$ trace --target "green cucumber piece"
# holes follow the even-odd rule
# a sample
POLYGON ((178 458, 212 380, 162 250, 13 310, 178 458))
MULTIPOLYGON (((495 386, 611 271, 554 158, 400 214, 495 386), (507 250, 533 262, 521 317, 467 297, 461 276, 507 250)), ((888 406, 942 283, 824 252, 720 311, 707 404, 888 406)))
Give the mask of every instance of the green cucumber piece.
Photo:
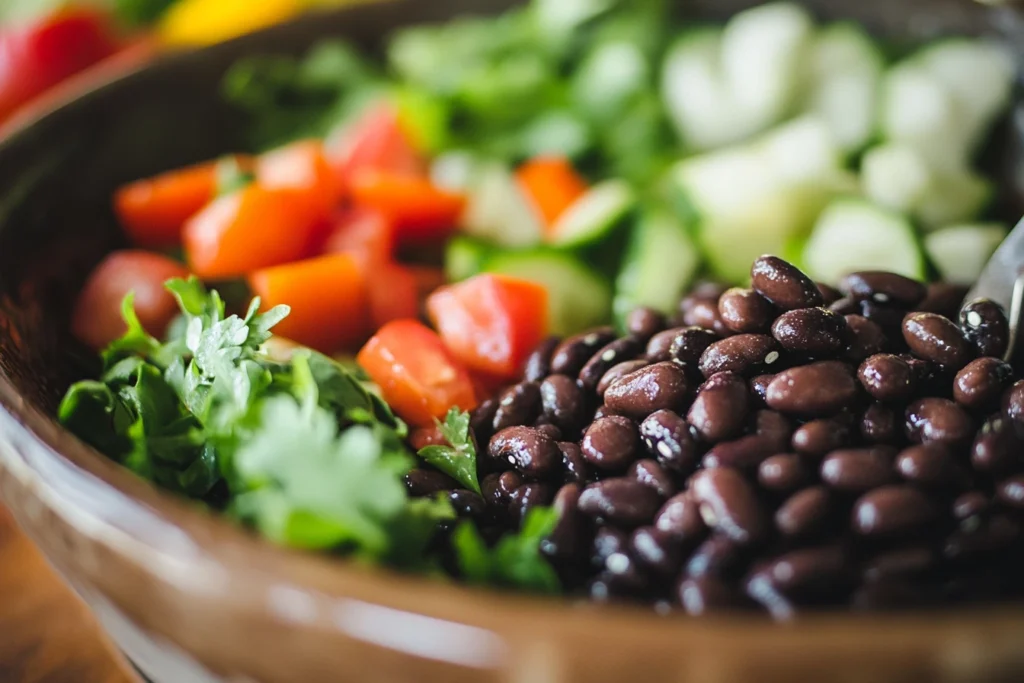
POLYGON ((926 156, 931 164, 941 167, 962 165, 968 156, 969 138, 965 117, 957 101, 943 82, 928 70, 911 59, 897 65, 888 72, 883 80, 882 103, 880 122, 882 134, 887 140, 910 144, 926 156))
POLYGON ((651 75, 651 66, 642 50, 635 42, 622 40, 599 43, 586 57, 575 72, 571 85, 573 102, 578 111, 590 119, 608 125, 625 110, 629 103, 646 92, 651 75))
POLYGON ((954 284, 971 285, 976 282, 989 259, 1006 236, 1007 230, 1005 225, 997 223, 981 223, 950 226, 924 236, 924 247, 927 255, 943 280, 954 284))
POLYGON ((636 194, 628 183, 622 180, 612 179, 596 184, 564 211, 552 227, 550 244, 562 248, 573 248, 594 244, 606 236, 635 207, 637 200, 636 194))
POLYGON ((568 335, 608 321, 611 302, 611 290, 608 282, 570 253, 547 250, 503 251, 494 254, 485 264, 485 271, 503 274, 534 281, 546 287, 549 298, 549 329, 553 334, 568 335))
POLYGON ((835 285, 845 274, 861 270, 886 270, 917 279, 924 279, 925 271, 921 249, 911 224, 903 215, 861 199, 841 199, 830 204, 818 219, 804 249, 802 264, 809 275, 817 281, 835 285))
POLYGON ((620 318, 636 307, 648 306, 668 315, 674 311, 682 294, 695 275, 700 265, 700 255, 684 224, 668 211, 656 210, 643 215, 632 231, 624 262, 615 284, 614 306, 616 317, 620 318))
POLYGON ((490 163, 477 170, 476 179, 470 189, 467 206, 462 219, 462 226, 465 233, 499 246, 512 247, 530 247, 540 243, 542 234, 541 224, 529 202, 513 176, 505 166, 499 163, 490 163))
POLYGON ((454 282, 469 278, 481 272, 493 247, 481 241, 465 235, 456 235, 448 241, 445 249, 444 266, 446 280, 454 282))

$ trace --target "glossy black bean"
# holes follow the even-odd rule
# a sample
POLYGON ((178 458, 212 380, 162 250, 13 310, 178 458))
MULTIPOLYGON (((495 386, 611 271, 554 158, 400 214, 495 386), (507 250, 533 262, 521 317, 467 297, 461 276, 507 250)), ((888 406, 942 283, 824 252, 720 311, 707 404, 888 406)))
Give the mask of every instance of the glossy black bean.
POLYGON ((852 314, 859 314, 861 309, 859 303, 850 297, 842 297, 826 304, 829 309, 844 316, 852 314))
POLYGON ((632 337, 622 337, 607 344, 594 353, 579 372, 578 377, 579 384, 586 390, 595 391, 601 379, 609 369, 623 361, 633 360, 643 349, 643 345, 639 339, 632 337))
POLYGON ((778 453, 787 449, 793 433, 793 423, 784 414, 771 410, 758 410, 754 417, 754 431, 756 435, 764 438, 771 442, 778 453))
POLYGON ((691 491, 686 491, 669 498, 656 515, 653 526, 661 531, 672 534, 691 547, 705 537, 709 530, 700 512, 699 506, 691 491))
POLYGON ((887 338, 882 328, 876 323, 858 314, 848 314, 844 316, 847 327, 847 346, 843 354, 843 359, 858 364, 870 356, 880 353, 887 347, 887 338))
POLYGON ((916 400, 908 406, 905 413, 907 437, 913 442, 922 443, 941 442, 954 449, 968 446, 975 434, 974 421, 960 406, 947 399, 930 397, 916 400))
POLYGON ((843 295, 839 290, 825 283, 819 282, 814 283, 822 297, 823 303, 822 305, 827 306, 840 299, 843 295))
POLYGON ((952 514, 959 521, 963 522, 975 518, 979 518, 988 513, 992 505, 990 497, 982 491, 974 490, 960 494, 953 502, 952 507, 952 514))
POLYGON ((588 419, 587 408, 587 399, 583 392, 573 379, 565 375, 554 374, 545 378, 539 387, 539 397, 544 415, 550 423, 558 427, 564 435, 570 438, 576 437, 588 419))
POLYGON ((789 310, 819 306, 823 304, 823 298, 814 282, 793 265, 775 256, 762 256, 754 261, 751 271, 752 285, 753 289, 770 302, 782 310, 789 310))
POLYGON ((674 341, 678 335, 688 328, 684 327, 675 327, 655 334, 648 342, 645 351, 645 358, 652 363, 670 360, 670 350, 674 341))
POLYGON ((781 348, 772 336, 760 334, 740 334, 720 340, 710 345, 699 358, 699 370, 707 378, 720 372, 730 371, 745 376, 760 374, 771 368, 781 357, 781 348))
POLYGON ((513 470, 501 473, 493 473, 485 476, 481 482, 481 488, 484 499, 490 505, 503 509, 509 505, 513 491, 524 483, 521 475, 513 470))
POLYGON ((728 537, 737 543, 746 545, 759 543, 766 537, 768 528, 765 522, 765 513, 758 500, 755 491, 739 471, 731 468, 705 469, 694 475, 689 484, 700 507, 701 513, 709 527, 728 537))
POLYGON ((558 427, 550 422, 546 416, 542 415, 534 422, 533 426, 540 432, 549 438, 554 441, 562 441, 564 437, 562 430, 558 427))
POLYGON ((736 287, 728 290, 718 299, 718 305, 720 317, 726 327, 734 333, 747 333, 766 332, 776 314, 775 308, 763 297, 751 289, 740 288, 736 287))
POLYGON ((675 495, 677 488, 671 476, 657 461, 649 459, 637 460, 630 466, 626 476, 652 488, 663 498, 667 499, 675 495))
POLYGON ((550 366, 553 353, 560 343, 561 339, 555 336, 550 336, 543 340, 531 353, 528 357, 524 367, 523 379, 526 381, 539 382, 551 372, 550 366))
POLYGON ((566 483, 571 483, 586 484, 591 478, 591 473, 590 468, 585 459, 580 448, 576 443, 570 442, 558 442, 557 445, 562 455, 563 479, 566 483))
POLYGON ((662 503, 662 499, 654 489, 631 479, 623 478, 611 478, 592 484, 584 490, 579 499, 579 510, 585 514, 621 528, 632 528, 652 523, 662 503))
POLYGON ((640 434, 648 452, 667 470, 684 475, 690 474, 697 465, 697 448, 689 425, 680 415, 668 410, 662 410, 649 415, 640 425, 640 434))
POLYGON ((896 450, 890 447, 875 447, 873 448, 845 449, 834 451, 825 457, 821 463, 820 474, 822 481, 833 489, 851 493, 861 493, 894 481, 893 461, 896 450))
POLYGON ((929 443, 909 447, 900 452, 895 462, 896 471, 907 481, 925 486, 936 487, 947 487, 963 480, 965 474, 959 466, 948 448, 940 443, 929 443))
POLYGON ((709 443, 715 443, 729 439, 739 434, 742 430, 747 417, 748 405, 746 381, 740 376, 731 372, 724 372, 714 375, 701 385, 687 415, 687 420, 695 429, 700 438, 709 443))
POLYGON ((977 299, 965 305, 959 313, 959 325, 964 336, 974 347, 979 355, 1002 358, 1007 350, 1009 342, 1009 322, 1003 309, 999 304, 987 299, 977 299))
POLYGON ((487 443, 493 434, 493 420, 499 404, 495 398, 489 398, 484 400, 475 408, 470 412, 470 426, 476 438, 479 443, 487 443))
POLYGON ((758 407, 765 407, 765 397, 767 392, 767 388, 775 374, 761 374, 751 378, 748 383, 748 387, 751 395, 750 397, 753 404, 758 407))
POLYGON ((894 304, 910 309, 923 300, 927 293, 927 288, 923 283, 892 272, 876 271, 863 271, 845 275, 838 285, 841 292, 858 300, 870 299, 880 303, 894 304))
POLYGON ((903 411, 897 407, 880 403, 872 403, 865 409, 860 418, 859 425, 860 434, 864 441, 870 444, 898 444, 903 442, 904 422, 903 411))
POLYGON ((1002 402, 1002 409, 1005 416, 1011 420, 1021 425, 1024 425, 1024 380, 1019 380, 1003 393, 1002 402))
POLYGON ((404 478, 404 482, 409 495, 415 497, 429 496, 442 491, 455 489, 459 485, 456 481, 447 475, 435 470, 420 469, 416 468, 409 471, 404 478))
POLYGON ((951 319, 955 319, 958 315, 963 301, 968 292, 968 287, 939 282, 934 282, 927 285, 926 297, 913 308, 918 311, 937 313, 951 319))
POLYGON ((792 310, 780 315, 771 326, 771 334, 786 351, 806 353, 817 357, 830 356, 838 353, 846 346, 848 337, 847 325, 844 317, 826 308, 819 307, 792 310))
POLYGON ((448 500, 456 514, 460 517, 475 518, 480 517, 486 512, 486 504, 483 498, 478 494, 473 491, 459 488, 450 491, 447 495, 448 500))
POLYGON ((1000 481, 997 485, 995 491, 995 497, 997 501, 1007 507, 1019 510, 1024 510, 1024 474, 1017 474, 1000 481))
POLYGON ((995 476, 1008 474, 1016 470, 1024 460, 1024 441, 1020 437, 1012 421, 998 415, 985 421, 975 437, 971 449, 971 463, 973 468, 979 472, 995 476))
POLYGON ((810 479, 810 472, 803 460, 799 455, 792 453, 778 453, 767 458, 761 462, 758 468, 758 481, 763 488, 776 492, 791 492, 806 484, 810 479))
POLYGON ((957 326, 947 318, 933 313, 913 313, 906 316, 902 325, 903 338, 913 353, 918 357, 951 369, 958 370, 968 363, 973 355, 973 350, 957 326))
POLYGON ((926 545, 911 545, 911 546, 884 551, 875 555, 865 562, 862 572, 862 576, 865 581, 872 582, 888 581, 897 578, 920 574, 932 568, 937 562, 936 552, 926 545))
POLYGON ((683 545, 676 536, 649 526, 637 528, 630 537, 629 546, 629 553, 643 569, 664 580, 674 576, 678 573, 682 565, 683 557, 683 545))
POLYGON ((749 557, 749 548, 722 534, 714 534, 700 544, 690 557, 685 568, 685 576, 692 578, 714 577, 719 578, 728 578, 742 572, 749 557))
POLYGON ((597 396, 603 400, 605 394, 608 388, 617 380, 650 364, 646 359, 635 359, 616 364, 607 370, 601 378, 596 387, 597 396))
POLYGON ((602 526, 597 529, 592 542, 590 556, 591 564, 598 568, 603 568, 609 557, 615 554, 625 552, 628 546, 629 536, 626 532, 614 527, 602 526))
POLYGON ((732 468, 749 473, 753 473, 763 460, 781 450, 775 439, 757 434, 752 434, 729 441, 719 442, 706 452, 701 461, 702 466, 707 469, 722 468, 732 468))
POLYGON ((581 485, 570 483, 561 487, 555 495, 553 505, 558 515, 558 519, 550 534, 541 542, 540 550, 546 556, 560 562, 575 561, 583 552, 589 539, 586 529, 586 520, 578 510, 578 503, 582 490, 581 485))
POLYGON ((504 390, 498 397, 498 404, 492 423, 493 432, 497 433, 508 427, 516 426, 529 425, 537 418, 541 409, 541 396, 539 386, 536 382, 521 382, 504 390))
POLYGON ((903 320, 907 313, 906 308, 880 303, 873 300, 861 300, 859 304, 859 312, 861 316, 877 324, 883 331, 891 344, 903 344, 901 328, 903 320))
POLYGON ((999 359, 991 357, 982 357, 972 361, 959 371, 954 379, 953 392, 954 400, 968 409, 980 411, 991 411, 997 409, 1003 394, 1013 380, 1013 367, 999 359))
MULTIPOLYGON (((759 582, 766 582, 773 589, 788 597, 803 600, 818 598, 843 592, 848 579, 849 567, 849 555, 841 544, 831 544, 823 546, 793 550, 772 560, 751 575, 747 580, 748 594, 756 599, 765 592, 749 588, 759 582)), ((771 610, 773 605, 765 605, 771 610)))
POLYGON ((549 373, 566 375, 572 377, 577 376, 579 372, 587 361, 593 356, 596 351, 616 338, 614 331, 611 327, 602 327, 567 338, 554 349, 551 357, 549 373))
POLYGON ((932 502, 924 493, 909 485, 889 485, 874 489, 858 499, 854 506, 852 516, 852 525, 855 532, 865 536, 888 536, 911 533, 920 530, 935 519, 937 512, 932 502))
POLYGON ((704 576, 697 578, 683 578, 676 584, 675 595, 677 601, 689 616, 699 616, 737 608, 742 604, 741 598, 735 589, 728 583, 718 578, 711 576, 704 576))
POLYGON ((554 498, 555 489, 546 483, 529 483, 524 484, 513 491, 510 497, 509 508, 509 516, 515 523, 519 523, 523 520, 531 508, 550 505, 554 498))
POLYGON ((835 501, 833 495, 826 487, 818 485, 803 489, 791 495, 776 511, 774 517, 775 526, 783 536, 794 538, 811 536, 818 533, 828 525, 835 508, 835 501))
POLYGON ((689 384, 685 372, 673 362, 661 362, 636 370, 613 383, 607 390, 604 397, 605 405, 616 412, 638 419, 642 419, 659 410, 676 408, 684 404, 689 388, 689 384))
POLYGON ((1023 534, 1020 522, 1004 514, 994 514, 977 525, 962 525, 946 539, 942 549, 943 556, 949 560, 956 561, 976 560, 980 557, 997 558, 1005 553, 1006 549, 1020 543, 1023 534))
POLYGON ((638 307, 629 312, 625 318, 625 328, 628 333, 639 339, 648 340, 666 327, 666 320, 664 315, 655 309, 647 307, 638 307))
POLYGON ((858 393, 859 385, 850 366, 838 361, 822 361, 788 369, 777 374, 768 387, 766 394, 766 402, 769 407, 784 413, 806 416, 827 415, 852 404, 858 393))
POLYGON ((620 416, 608 416, 596 420, 585 430, 581 444, 581 450, 584 458, 591 467, 606 472, 622 472, 639 456, 640 446, 637 425, 630 419, 620 416))
POLYGON ((561 454, 555 442, 546 435, 531 427, 514 426, 505 429, 495 434, 490 441, 488 452, 492 460, 509 463, 525 476, 538 479, 546 477, 553 473, 561 461, 561 454))
POLYGON ((858 369, 858 377, 862 386, 867 393, 877 400, 885 402, 899 402, 907 400, 914 391, 914 376, 910 367, 901 357, 890 354, 875 354, 863 361, 858 369))
POLYGON ((843 414, 836 416, 812 420, 805 423, 794 431, 791 441, 792 449, 801 454, 816 457, 820 457, 849 443, 852 436, 852 422, 849 415, 843 414))
POLYGON ((698 327, 684 328, 676 334, 671 343, 668 359, 685 366, 697 367, 703 354, 709 346, 719 340, 719 336, 709 330, 698 327))
POLYGON ((720 314, 717 299, 703 299, 695 302, 682 316, 683 325, 702 328, 712 331, 721 337, 727 335, 731 332, 726 326, 720 314))

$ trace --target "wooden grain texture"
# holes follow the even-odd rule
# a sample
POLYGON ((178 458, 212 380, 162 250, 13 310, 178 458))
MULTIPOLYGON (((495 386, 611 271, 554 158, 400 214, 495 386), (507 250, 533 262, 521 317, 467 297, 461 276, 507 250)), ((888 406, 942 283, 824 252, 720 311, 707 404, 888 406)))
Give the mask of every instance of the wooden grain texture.
POLYGON ((102 635, 85 606, 54 573, 28 539, 16 529, 7 511, 0 504, 0 683, 137 683, 137 679, 102 635))

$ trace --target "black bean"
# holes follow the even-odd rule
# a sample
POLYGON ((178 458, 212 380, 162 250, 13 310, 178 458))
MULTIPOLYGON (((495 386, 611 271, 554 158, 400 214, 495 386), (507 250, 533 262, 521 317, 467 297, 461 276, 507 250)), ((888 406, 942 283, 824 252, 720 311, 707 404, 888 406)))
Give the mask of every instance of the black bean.
POLYGON ((683 327, 676 327, 660 332, 651 337, 647 345, 645 352, 646 359, 653 363, 670 360, 670 350, 677 335, 688 328, 683 327))
POLYGON ((919 311, 936 313, 954 320, 958 315, 964 298, 968 292, 969 287, 939 282, 932 282, 927 287, 927 293, 924 299, 914 307, 919 311))
POLYGON ((925 486, 935 486, 942 487, 955 484, 963 479, 965 473, 960 468, 947 447, 940 443, 929 443, 909 447, 900 452, 895 462, 896 470, 907 481, 925 486))
POLYGON ((661 531, 672 534, 691 546, 704 538, 708 532, 708 528, 700 512, 699 506, 691 491, 687 491, 672 497, 664 504, 655 517, 654 526, 661 531))
POLYGON ((478 442, 483 443, 487 442, 493 434, 493 420, 498 407, 498 401, 492 398, 488 398, 483 401, 471 412, 470 421, 471 428, 478 442))
POLYGON ((564 482, 571 483, 585 484, 590 480, 591 476, 590 469, 584 457, 580 448, 576 443, 568 442, 558 442, 557 445, 562 455, 562 462, 564 470, 564 482))
POLYGON ((879 303, 873 300, 864 300, 859 302, 860 314, 865 318, 877 324, 883 330, 891 344, 903 343, 901 328, 903 320, 907 313, 906 308, 879 303))
POLYGON ((957 402, 968 409, 982 411, 991 411, 998 408, 1002 395, 1013 379, 1013 367, 997 358, 989 357, 982 357, 972 361, 959 371, 954 379, 953 396, 957 402))
POLYGON ((579 484, 569 483, 561 487, 555 495, 553 506, 558 514, 558 519, 550 534, 545 538, 540 547, 545 556, 564 562, 578 558, 583 551, 588 540, 585 530, 585 521, 578 509, 578 504, 582 489, 579 484))
POLYGON ((777 510, 774 517, 775 525, 781 534, 788 537, 806 537, 817 533, 829 524, 834 509, 835 501, 829 490, 823 486, 814 486, 800 490, 789 497, 777 510))
POLYGON ((1018 380, 1008 389, 1005 392, 1002 399, 1002 409, 1004 414, 1011 420, 1020 424, 1024 424, 1024 380, 1018 380))
POLYGON ((853 531, 866 536, 888 536, 914 532, 928 525, 936 517, 936 511, 932 503, 922 492, 911 486, 905 485, 888 485, 873 490, 865 494, 855 502, 852 517, 853 531))
POLYGON ((586 363, 598 349, 615 339, 616 335, 611 327, 602 327, 567 338, 554 349, 551 358, 549 373, 560 374, 575 377, 586 363))
POLYGON ((701 356, 708 347, 719 339, 718 335, 708 330, 698 327, 684 328, 675 335, 670 346, 668 359, 681 364, 696 367, 699 363, 701 356))
POLYGON ((689 390, 688 381, 684 372, 678 365, 670 362, 661 362, 640 369, 623 377, 612 384, 607 390, 604 397, 605 403, 609 408, 621 414, 641 419, 661 409, 673 409, 683 404, 689 390))
MULTIPOLYGON (((602 526, 597 529, 591 547, 591 563, 596 567, 601 568, 605 566, 608 558, 615 554, 624 552, 628 545, 629 536, 625 532, 613 527, 602 526)), ((577 509, 579 507, 577 498, 577 509)))
POLYGON ((655 460, 646 459, 637 461, 630 466, 626 476, 654 489, 663 498, 669 498, 676 494, 676 486, 668 472, 655 460))
POLYGON ((403 479, 410 496, 418 497, 429 496, 438 492, 458 488, 458 483, 449 476, 438 471, 417 468, 409 471, 403 479))
POLYGON ((1021 453, 1024 448, 1024 444, 1012 422, 997 415, 987 420, 975 436, 971 451, 971 463, 974 469, 980 472, 997 476, 1010 473, 1016 469, 1022 461, 1021 453))
POLYGON ((753 472, 768 457, 780 451, 780 447, 774 439, 761 435, 753 434, 729 441, 719 442, 706 452, 701 461, 702 466, 707 469, 722 468, 733 468, 746 472, 753 472))
POLYGON ((880 401, 897 402, 906 401, 911 395, 914 388, 914 378, 910 366, 898 356, 890 354, 875 354, 863 361, 858 370, 858 377, 862 386, 872 397, 880 401))
POLYGON ((559 428, 567 436, 574 439, 586 422, 588 416, 585 396, 580 388, 573 379, 565 375, 553 374, 544 379, 539 388, 539 396, 544 415, 551 423, 559 428))
POLYGON ((870 582, 888 581, 897 578, 920 574, 932 568, 937 560, 936 553, 928 546, 910 546, 882 552, 869 559, 865 564, 862 573, 864 580, 870 582))
POLYGON ((842 297, 826 304, 829 309, 841 315, 846 316, 853 314, 859 314, 861 309, 859 303, 850 297, 842 297))
POLYGON ((848 314, 843 318, 846 322, 848 343, 843 355, 846 360, 855 363, 860 363, 868 357, 883 351, 887 345, 886 335, 878 324, 858 314, 848 314))
POLYGON ((551 336, 544 340, 532 351, 525 364, 523 378, 526 381, 539 382, 550 373, 551 359, 554 351, 561 341, 559 337, 551 336))
POLYGON ((963 335, 975 348, 979 355, 1001 358, 1006 353, 1009 343, 1009 323, 1004 311, 1000 305, 988 299, 977 299, 965 305, 959 315, 959 322, 963 335))
POLYGON ((820 475, 823 482, 837 490, 854 493, 861 493, 894 481, 893 462, 895 450, 890 447, 873 447, 875 448, 847 449, 835 451, 826 456, 821 464, 820 475))
POLYGON ((609 472, 622 472, 639 456, 639 436, 636 424, 630 419, 620 416, 608 416, 595 420, 586 430, 580 445, 584 459, 593 467, 599 470, 609 472))
POLYGON ((792 423, 784 414, 771 410, 758 410, 754 418, 754 430, 756 435, 765 438, 773 444, 776 451, 782 451, 787 449, 793 433, 792 423))
MULTIPOLYGON (((843 591, 848 572, 848 554, 841 545, 834 544, 818 547, 796 549, 776 558, 750 576, 747 581, 748 595, 756 599, 764 594, 764 590, 757 590, 756 583, 763 582, 769 584, 771 588, 790 598, 803 599, 817 598, 843 591)), ((776 617, 771 604, 765 604, 776 617)))
POLYGON ((481 482, 481 488, 484 498, 489 504, 499 508, 507 508, 510 502, 513 491, 523 484, 522 476, 518 472, 509 471, 498 474, 493 473, 486 476, 481 482))
POLYGON ((650 526, 637 528, 630 537, 629 546, 630 555, 635 558, 642 568, 663 579, 667 579, 676 575, 680 570, 683 559, 683 547, 678 538, 673 535, 650 526))
POLYGON ((755 260, 751 270, 752 288, 774 305, 784 310, 789 310, 819 306, 823 305, 823 298, 813 281, 793 265, 777 257, 765 255, 755 260))
POLYGON ((880 403, 872 403, 864 411, 860 419, 859 428, 861 436, 867 443, 872 444, 898 443, 903 441, 904 423, 903 411, 895 407, 880 403))
POLYGON ((564 437, 562 430, 555 425, 550 423, 547 417, 542 415, 535 422, 533 426, 540 432, 554 441, 562 441, 564 437))
POLYGON ((718 301, 714 299, 702 299, 694 303, 688 310, 683 313, 682 320, 684 325, 702 328, 712 331, 720 336, 729 334, 729 329, 725 324, 718 309, 718 301))
POLYGON ((988 555, 993 559, 1000 553, 1005 553, 1006 549, 1020 542, 1022 534, 1022 529, 1018 521, 1003 514, 995 514, 978 525, 971 525, 966 528, 962 525, 947 538, 942 549, 943 556, 950 560, 966 560, 988 555))
POLYGON ((511 493, 509 507, 509 516, 514 522, 519 523, 524 519, 529 510, 535 507, 549 505, 554 499, 555 490, 550 485, 543 483, 529 483, 519 487, 511 493))
POLYGON ((598 482, 587 487, 580 496, 579 508, 583 513, 623 528, 633 528, 646 524, 650 524, 663 501, 654 489, 631 479, 621 478, 613 478, 598 482))
POLYGON ((949 319, 933 313, 914 313, 906 315, 902 325, 903 338, 916 356, 956 371, 968 363, 973 354, 971 348, 958 327, 949 319))
POLYGON ((839 289, 845 294, 859 300, 873 300, 880 303, 892 303, 909 309, 923 300, 927 293, 926 286, 920 282, 895 273, 879 271, 862 271, 846 275, 839 283, 839 289))
POLYGON ((995 493, 996 500, 1008 507, 1019 510, 1024 509, 1024 474, 1017 474, 1001 481, 997 486, 995 493))
POLYGON ((812 420, 807 422, 794 431, 791 442, 792 448, 798 453, 809 456, 820 457, 849 443, 852 436, 850 416, 844 414, 837 416, 812 420))
POLYGON ((803 485, 810 479, 810 472, 799 455, 791 453, 779 453, 769 457, 760 463, 758 470, 758 481, 766 489, 777 492, 791 492, 803 485))
POLYGON ((596 392, 599 398, 603 399, 608 387, 619 379, 635 371, 647 366, 649 361, 641 359, 635 359, 616 364, 607 370, 601 378, 596 387, 596 392))
POLYGON ((791 310, 779 316, 770 327, 772 335, 786 351, 802 352, 817 356, 829 356, 837 353, 843 349, 847 343, 847 326, 844 317, 825 308, 818 307, 791 310))
POLYGON ((761 374, 750 379, 748 385, 751 395, 751 397, 755 404, 762 407, 766 405, 764 401, 768 387, 775 374, 761 374))
POLYGON ((837 289, 825 283, 819 282, 814 283, 822 297, 824 306, 828 306, 843 297, 842 293, 837 289))
POLYGON ((685 575, 691 578, 713 577, 726 578, 742 572, 749 555, 748 547, 722 534, 714 534, 698 546, 687 562, 685 570, 685 575))
POLYGON ((632 310, 625 316, 625 327, 628 333, 640 339, 648 340, 659 332, 665 329, 666 323, 665 316, 660 312, 648 307, 640 307, 632 310))
POLYGON ((702 439, 711 443, 716 443, 738 435, 746 421, 748 406, 746 382, 739 375, 729 372, 724 372, 711 376, 698 390, 697 395, 688 412, 687 419, 702 439))
POLYGON ((629 337, 623 337, 607 344, 595 352, 579 372, 578 381, 583 388, 589 391, 595 391, 601 379, 608 370, 623 361, 632 360, 641 352, 643 345, 637 338, 629 337))
POLYGON ((509 463, 526 476, 533 478, 543 478, 553 473, 561 460, 561 454, 555 441, 532 427, 515 426, 506 428, 493 436, 489 445, 489 454, 492 460, 509 463))
POLYGON ((521 382, 506 389, 499 395, 498 404, 493 420, 493 432, 496 433, 508 427, 514 426, 529 425, 537 418, 541 408, 541 398, 539 386, 534 382, 521 382))
POLYGON ((786 413, 808 416, 823 415, 836 412, 842 408, 851 404, 857 396, 859 386, 850 367, 840 361, 821 361, 781 371, 769 384, 766 394, 766 402, 770 408, 786 413))
POLYGON ((447 496, 448 500, 456 514, 460 517, 467 517, 474 518, 482 516, 486 510, 486 504, 483 498, 478 494, 472 491, 460 488, 450 491, 447 496))
POLYGON ((606 405, 602 404, 595 411, 593 417, 593 421, 604 417, 619 415, 617 412, 610 409, 606 405))
POLYGON ((708 377, 719 372, 731 371, 746 376, 762 373, 780 360, 781 356, 780 347, 773 337, 761 334, 740 334, 717 341, 710 345, 701 356, 699 362, 699 369, 704 376, 708 377))
POLYGON ((886 581, 863 584, 855 590, 850 600, 850 608, 855 611, 877 612, 891 610, 902 610, 914 607, 920 607, 934 601, 927 591, 919 582, 905 579, 894 579, 886 581))
POLYGON ((718 301, 719 314, 725 326, 734 333, 745 333, 766 332, 776 314, 774 307, 763 297, 751 289, 733 288, 724 292, 718 301))
POLYGON ((975 490, 961 494, 953 501, 952 510, 953 516, 961 522, 982 516, 989 512, 991 505, 990 497, 981 491, 975 490))
POLYGON ((701 471, 694 475, 690 483, 693 492, 705 521, 709 526, 740 544, 754 544, 763 540, 767 532, 763 511, 752 487, 737 470, 729 468, 715 468, 701 471))
POLYGON ((734 609, 742 604, 741 598, 732 586, 720 579, 710 576, 705 576, 697 578, 683 578, 678 582, 675 593, 676 599, 689 616, 700 616, 724 610, 734 609))
POLYGON ((680 415, 668 410, 661 410, 650 415, 640 424, 640 434, 648 452, 661 464, 670 471, 685 475, 691 474, 697 463, 696 445, 688 423, 680 415))
POLYGON ((941 442, 953 448, 964 447, 970 443, 975 433, 975 427, 972 419, 961 407, 947 399, 930 397, 917 400, 910 404, 906 410, 906 433, 908 438, 915 443, 941 442))

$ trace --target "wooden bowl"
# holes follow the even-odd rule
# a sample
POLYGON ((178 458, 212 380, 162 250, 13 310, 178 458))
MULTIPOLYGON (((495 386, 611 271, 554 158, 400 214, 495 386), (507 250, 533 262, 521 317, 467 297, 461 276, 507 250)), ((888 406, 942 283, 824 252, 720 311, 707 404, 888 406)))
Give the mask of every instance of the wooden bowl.
MULTIPOLYGON (((318 37, 340 34, 373 48, 396 26, 500 7, 501 2, 404 0, 316 16, 201 51, 173 56, 94 90, 22 128, 0 145, 0 492, 16 518, 61 573, 87 601, 117 643, 155 682, 172 683, 219 681, 297 682, 354 681, 429 683, 600 683, 635 679, 646 682, 861 681, 1024 681, 1024 607, 877 616, 819 615, 781 627, 757 616, 699 619, 660 617, 640 608, 586 606, 468 589, 428 579, 358 568, 336 558, 280 549, 142 481, 87 447, 59 427, 52 416, 63 390, 89 368, 88 357, 68 338, 68 308, 90 267, 121 241, 108 205, 112 190, 122 182, 239 147, 241 124, 216 95, 221 74, 238 56, 260 52, 298 52, 318 37)), ((854 0, 846 7, 820 2, 823 14, 845 13, 868 19, 875 30, 905 36, 942 32, 1019 31, 1020 18, 1011 11, 961 2, 854 0)), ((708 0, 687 6, 727 12, 737 3, 708 0)), ((1011 136, 998 153, 1009 160, 1017 138, 1011 136)))

